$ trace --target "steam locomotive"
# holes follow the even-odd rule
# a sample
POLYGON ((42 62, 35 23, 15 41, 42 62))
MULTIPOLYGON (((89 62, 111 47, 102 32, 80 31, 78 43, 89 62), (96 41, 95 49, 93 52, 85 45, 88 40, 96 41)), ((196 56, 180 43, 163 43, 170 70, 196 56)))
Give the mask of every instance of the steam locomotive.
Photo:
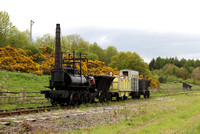
MULTIPOLYGON (((88 58, 83 58, 81 54, 76 58, 74 50, 72 55, 69 54, 67 58, 65 58, 62 56, 60 40, 60 34, 61 30, 60 28, 60 24, 56 24, 56 33, 55 56, 55 65, 51 73, 51 77, 49 85, 50 90, 45 90, 41 91, 41 94, 45 94, 45 97, 50 100, 51 104, 54 105, 60 104, 61 105, 79 105, 85 103, 93 103, 97 98, 99 102, 103 102, 106 100, 112 100, 112 97, 117 97, 117 99, 124 97, 125 99, 129 96, 132 96, 132 98, 139 98, 141 94, 149 97, 150 96, 149 92, 146 94, 148 84, 142 89, 139 88, 140 85, 144 85, 147 82, 143 82, 144 84, 139 84, 139 79, 135 77, 130 77, 131 80, 127 84, 128 89, 125 89, 125 85, 124 82, 119 82, 117 85, 120 85, 116 87, 116 82, 114 84, 113 80, 117 78, 113 76, 101 76, 91 75, 85 76, 82 72, 82 62, 87 61, 88 63, 88 58), (76 66, 79 63, 80 69, 78 70, 76 66), (122 84, 124 86, 120 86, 122 84)), ((121 81, 126 81, 124 77, 123 80, 121 81)))
POLYGON ((109 94, 108 90, 109 90, 110 85, 115 77, 101 76, 84 76, 82 73, 82 63, 83 59, 89 61, 85 58, 82 58, 82 55, 78 58, 75 57, 75 53, 74 51, 72 56, 69 55, 66 59, 62 58, 60 39, 60 24, 56 24, 56 36, 55 55, 55 65, 51 73, 51 78, 49 86, 50 90, 41 91, 41 94, 45 94, 45 98, 50 99, 51 104, 53 105, 62 104, 60 105, 68 104, 75 105, 83 103, 89 103, 93 102, 97 97, 101 103, 102 102, 103 102, 109 94), (76 63, 80 65, 80 69, 79 71, 76 67, 76 63))

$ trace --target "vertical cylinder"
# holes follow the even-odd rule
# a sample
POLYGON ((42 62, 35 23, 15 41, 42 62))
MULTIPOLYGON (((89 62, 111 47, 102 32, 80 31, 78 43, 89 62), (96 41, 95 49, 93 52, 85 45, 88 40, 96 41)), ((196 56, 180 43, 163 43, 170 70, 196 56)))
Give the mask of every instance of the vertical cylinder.
POLYGON ((55 64, 54 69, 56 70, 60 70, 61 68, 61 50, 60 37, 60 32, 61 34, 60 30, 61 32, 60 25, 61 24, 56 24, 56 38, 55 53, 55 64))

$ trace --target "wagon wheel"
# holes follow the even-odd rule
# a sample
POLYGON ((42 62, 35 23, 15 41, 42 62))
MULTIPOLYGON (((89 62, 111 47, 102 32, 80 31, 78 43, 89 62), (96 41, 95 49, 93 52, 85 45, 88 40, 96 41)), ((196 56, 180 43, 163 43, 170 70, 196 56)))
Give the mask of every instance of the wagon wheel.
POLYGON ((53 106, 57 106, 57 101, 56 101, 52 99, 51 98, 50 102, 53 106))
POLYGON ((107 93, 106 98, 108 101, 112 101, 112 93, 108 92, 107 93))
POLYGON ((147 90, 147 98, 150 98, 150 92, 151 91, 147 90))
POLYGON ((127 98, 124 94, 123 99, 124 100, 128 99, 127 98))
POLYGON ((100 91, 98 96, 99 100, 100 103, 104 102, 105 98, 105 93, 102 91, 100 91))
POLYGON ((116 99, 118 102, 120 99, 119 94, 117 94, 116 99))
POLYGON ((140 99, 140 92, 137 93, 137 98, 140 99))
POLYGON ((147 98, 147 92, 146 90, 144 94, 143 92, 144 98, 147 98))
POLYGON ((131 96, 132 96, 132 99, 135 99, 137 96, 135 92, 133 92, 131 96))

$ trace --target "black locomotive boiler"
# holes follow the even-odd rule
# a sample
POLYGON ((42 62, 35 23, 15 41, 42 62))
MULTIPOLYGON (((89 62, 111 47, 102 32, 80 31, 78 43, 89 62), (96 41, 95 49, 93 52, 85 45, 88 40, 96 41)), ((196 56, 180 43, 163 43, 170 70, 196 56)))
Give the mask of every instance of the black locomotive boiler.
POLYGON ((111 98, 111 93, 109 92, 109 88, 112 82, 115 77, 105 76, 94 76, 90 75, 86 76, 82 74, 82 63, 83 59, 89 61, 85 58, 82 58, 82 54, 78 57, 75 56, 75 52, 73 52, 73 55, 69 55, 66 59, 62 56, 60 39, 61 28, 60 30, 60 24, 56 24, 56 34, 55 55, 55 65, 53 69, 52 69, 50 82, 49 86, 50 90, 47 90, 41 91, 41 94, 45 94, 45 98, 50 99, 50 101, 52 105, 56 105, 58 104, 63 105, 67 104, 74 105, 85 103, 90 103, 96 99, 99 99, 100 103, 111 98), (76 67, 78 63, 80 67, 79 71, 76 67))

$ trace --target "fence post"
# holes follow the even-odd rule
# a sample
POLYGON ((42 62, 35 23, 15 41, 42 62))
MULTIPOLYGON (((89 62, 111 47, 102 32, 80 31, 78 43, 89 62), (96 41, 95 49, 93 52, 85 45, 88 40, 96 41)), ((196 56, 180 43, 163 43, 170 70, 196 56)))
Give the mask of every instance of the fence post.
POLYGON ((26 93, 25 88, 23 88, 23 92, 21 93, 23 93, 22 97, 22 101, 23 107, 25 102, 26 97, 26 93))

